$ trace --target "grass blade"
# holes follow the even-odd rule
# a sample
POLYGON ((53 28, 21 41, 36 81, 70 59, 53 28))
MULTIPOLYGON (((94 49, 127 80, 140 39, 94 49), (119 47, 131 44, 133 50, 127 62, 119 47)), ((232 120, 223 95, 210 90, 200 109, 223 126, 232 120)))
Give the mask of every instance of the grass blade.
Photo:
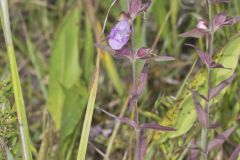
POLYGON ((100 65, 100 54, 101 54, 99 49, 98 48, 98 53, 96 62, 96 66, 94 74, 92 78, 92 83, 90 89, 90 93, 88 101, 87 108, 84 120, 83 128, 81 136, 80 143, 78 151, 77 160, 85 160, 86 153, 89 136, 90 129, 91 125, 94 108, 96 97, 98 86, 99 79, 100 65))
MULTIPOLYGON (((126 87, 120 78, 115 64, 110 54, 106 53, 107 52, 102 52, 101 57, 102 63, 105 70, 115 89, 118 94, 118 95, 123 96, 124 90, 125 92, 125 87, 126 87)), ((92 26, 95 26, 92 28, 94 31, 95 37, 97 44, 101 44, 100 43, 105 37, 101 35, 102 31, 103 30, 101 25, 97 18, 95 16, 95 9, 93 5, 91 0, 84 0, 84 4, 86 5, 87 11, 89 14, 90 21, 92 26)))
POLYGON ((8 8, 7 1, 5 0, 1 0, 1 17, 4 33, 5 40, 9 59, 11 74, 12 83, 15 101, 15 104, 17 111, 18 120, 20 132, 21 141, 23 150, 23 156, 25 160, 31 160, 32 158, 30 140, 28 128, 28 126, 26 114, 24 100, 23 98, 21 85, 16 61, 15 53, 13 45, 11 32, 9 18, 8 8))

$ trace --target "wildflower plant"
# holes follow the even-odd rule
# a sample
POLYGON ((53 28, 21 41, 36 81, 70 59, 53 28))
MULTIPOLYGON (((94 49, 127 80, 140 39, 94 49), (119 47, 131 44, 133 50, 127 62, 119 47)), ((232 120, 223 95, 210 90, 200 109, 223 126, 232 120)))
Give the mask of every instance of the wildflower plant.
POLYGON ((219 83, 217 86, 212 86, 212 71, 218 69, 218 70, 222 69, 226 69, 231 70, 228 66, 224 66, 221 64, 214 61, 213 58, 215 52, 214 47, 214 39, 215 33, 223 27, 227 25, 232 25, 240 21, 240 17, 238 16, 232 17, 228 17, 226 12, 219 13, 214 16, 213 13, 213 6, 220 3, 229 3, 229 0, 206 0, 208 11, 208 19, 202 19, 198 21, 196 27, 191 30, 181 34, 182 37, 203 38, 206 40, 207 51, 203 51, 195 46, 190 44, 187 45, 194 48, 198 54, 201 61, 206 67, 207 71, 206 92, 208 93, 204 94, 194 90, 192 91, 192 95, 196 110, 198 120, 201 126, 202 126, 201 145, 200 149, 202 154, 202 159, 208 160, 208 153, 214 148, 224 143, 224 142, 230 135, 234 131, 234 127, 227 130, 211 141, 208 140, 209 130, 217 127, 219 125, 212 124, 209 118, 209 110, 211 109, 211 105, 214 98, 218 96, 222 90, 226 88, 234 79, 236 76, 236 74, 233 74, 228 78, 219 83), (205 102, 205 107, 202 106, 200 99, 205 102))
POLYGON ((170 127, 160 125, 154 122, 141 124, 139 119, 138 106, 138 98, 142 95, 146 83, 148 78, 148 65, 151 59, 159 62, 166 61, 171 61, 176 60, 172 57, 166 56, 157 56, 152 48, 149 48, 144 46, 138 49, 135 48, 134 41, 135 37, 134 28, 134 22, 137 16, 139 16, 148 9, 151 3, 151 0, 149 0, 144 3, 140 0, 131 0, 129 4, 127 12, 122 11, 117 22, 113 27, 107 37, 108 42, 108 46, 104 46, 100 44, 96 44, 97 47, 102 49, 110 53, 115 57, 122 58, 131 62, 132 70, 132 86, 130 90, 130 97, 129 110, 133 113, 134 117, 133 119, 129 118, 121 118, 114 115, 104 110, 99 109, 111 117, 116 119, 126 124, 135 130, 136 134, 135 156, 135 160, 143 160, 145 154, 147 141, 145 133, 145 129, 151 129, 157 131, 175 131, 175 129, 170 127), (140 74, 138 75, 136 71, 136 61, 143 61, 144 64, 140 74))

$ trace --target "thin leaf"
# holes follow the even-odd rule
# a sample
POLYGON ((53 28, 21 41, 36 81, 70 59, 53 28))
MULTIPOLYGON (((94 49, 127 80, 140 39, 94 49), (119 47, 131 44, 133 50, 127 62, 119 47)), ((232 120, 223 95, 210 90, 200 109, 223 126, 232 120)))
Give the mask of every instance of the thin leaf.
POLYGON ((141 124, 140 127, 142 129, 152 129, 158 131, 175 131, 177 130, 171 127, 169 127, 163 126, 153 122, 154 123, 149 123, 141 124))
POLYGON ((210 67, 211 68, 221 68, 231 70, 231 68, 227 68, 222 65, 222 64, 214 62, 215 61, 212 61, 210 67))
POLYGON ((236 74, 234 74, 227 79, 223 81, 214 88, 210 90, 209 100, 210 98, 210 100, 215 97, 225 88, 233 81, 236 76, 236 74))
POLYGON ((155 54, 153 49, 151 48, 143 47, 141 48, 137 51, 136 58, 139 59, 147 60, 149 59, 154 60, 160 62, 168 61, 172 61, 176 59, 174 57, 166 56, 158 56, 155 54))
POLYGON ((160 62, 173 61, 176 59, 174 57, 166 56, 158 56, 151 58, 155 61, 160 62))
POLYGON ((89 144, 92 148, 93 146, 93 149, 101 155, 104 159, 105 160, 110 160, 100 149, 90 142, 89 143, 89 144))
POLYGON ((231 160, 237 160, 237 159, 240 155, 240 146, 239 144, 231 155, 232 156, 228 159, 231 160))
POLYGON ((185 44, 188 46, 190 46, 194 48, 197 52, 203 64, 204 62, 205 66, 206 64, 208 68, 209 67, 211 63, 210 64, 210 59, 209 54, 208 54, 197 47, 193 45, 189 44, 185 44))
POLYGON ((217 123, 213 123, 215 124, 209 124, 208 127, 210 129, 215 129, 221 127, 221 125, 217 123))
POLYGON ((212 150, 218 147, 224 143, 232 133, 235 129, 235 127, 233 127, 229 129, 222 133, 216 138, 209 142, 207 148, 207 153, 208 153, 212 150))
POLYGON ((208 101, 207 97, 201 94, 197 93, 199 97, 206 101, 208 101))
POLYGON ((230 3, 232 1, 230 0, 211 0, 212 3, 217 3, 215 4, 220 3, 230 3))
POLYGON ((80 142, 78 151, 77 160, 85 160, 86 153, 88 142, 90 130, 92 119, 94 108, 97 92, 99 79, 100 69, 100 53, 97 54, 96 66, 95 71, 92 78, 92 83, 90 87, 90 92, 88 101, 87 108, 85 115, 82 132, 80 142))
POLYGON ((96 108, 99 110, 103 112, 109 116, 115 119, 120 121, 121 122, 126 124, 133 128, 137 128, 137 126, 136 122, 128 118, 121 118, 114 115, 100 108, 96 108))
POLYGON ((81 44, 84 46, 84 50, 82 60, 80 63, 82 63, 83 68, 84 72, 83 71, 84 78, 86 82, 90 82, 91 78, 94 68, 94 57, 95 53, 94 48, 94 40, 91 25, 88 15, 85 15, 85 36, 84 34, 86 43, 81 44))
POLYGON ((206 32, 202 31, 201 29, 195 28, 191 30, 183 33, 178 36, 182 37, 186 37, 184 38, 188 37, 197 38, 201 38, 206 36, 206 32))
POLYGON ((192 91, 193 100, 196 108, 198 121, 199 121, 202 126, 206 127, 208 123, 207 122, 207 116, 200 103, 198 99, 197 94, 195 91, 192 91))

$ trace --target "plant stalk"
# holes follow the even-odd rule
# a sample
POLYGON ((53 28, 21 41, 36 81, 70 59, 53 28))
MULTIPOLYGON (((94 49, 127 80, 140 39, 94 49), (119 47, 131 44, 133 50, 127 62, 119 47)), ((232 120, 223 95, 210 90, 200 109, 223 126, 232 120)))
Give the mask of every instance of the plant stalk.
MULTIPOLYGON (((136 138, 135 153, 135 160, 140 160, 138 159, 140 152, 139 147, 138 147, 140 143, 140 135, 141 137, 140 133, 139 120, 138 103, 138 97, 134 97, 133 102, 133 106, 130 107, 134 109, 134 119, 137 125, 137 128, 135 130, 136 134, 136 138)), ((137 87, 136 85, 137 85, 136 79, 137 79, 136 67, 135 52, 135 43, 134 38, 135 40, 134 26, 134 22, 132 22, 132 32, 131 36, 132 48, 132 61, 131 59, 132 65, 132 85, 133 89, 137 87)))
MULTIPOLYGON (((136 138, 135 153, 135 160, 139 160, 138 157, 140 156, 138 156, 140 153, 139 147, 138 147, 140 143, 140 136, 141 136, 140 134, 141 130, 140 132, 139 121, 139 116, 138 107, 137 102, 138 104, 138 98, 136 98, 138 97, 134 98, 133 102, 133 106, 130 107, 134 108, 134 119, 137 125, 137 128, 135 130, 136 134, 136 138)), ((134 89, 136 86, 136 76, 137 78, 136 71, 136 63, 134 59, 132 62, 132 69, 133 87, 134 89)))
MULTIPOLYGON (((202 129, 201 142, 201 147, 203 152, 202 153, 202 159, 207 160, 208 160, 207 150, 208 146, 208 136, 209 128, 208 130, 209 122, 209 116, 210 102, 209 102, 211 83, 211 68, 209 67, 207 67, 207 80, 206 84, 207 92, 207 97, 209 101, 206 101, 205 111, 206 113, 206 126, 202 129)), ((211 64, 213 54, 214 36, 214 27, 213 23, 212 6, 210 0, 207 0, 207 4, 209 17, 209 30, 208 43, 208 53, 210 58, 210 62, 211 64)))

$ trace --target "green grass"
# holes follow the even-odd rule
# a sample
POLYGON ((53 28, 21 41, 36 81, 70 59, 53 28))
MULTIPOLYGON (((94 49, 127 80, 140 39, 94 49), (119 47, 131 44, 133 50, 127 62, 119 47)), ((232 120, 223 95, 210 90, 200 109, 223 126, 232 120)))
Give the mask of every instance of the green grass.
POLYGON ((11 32, 9 19, 8 6, 7 1, 3 0, 1 2, 1 20, 3 28, 5 40, 8 56, 11 73, 11 79, 13 90, 15 102, 15 106, 17 111, 18 125, 21 138, 22 149, 23 157, 26 160, 31 160, 32 158, 31 144, 31 140, 29 134, 28 123, 26 115, 26 111, 23 96, 20 79, 19 78, 18 69, 16 59, 12 38, 11 32))

